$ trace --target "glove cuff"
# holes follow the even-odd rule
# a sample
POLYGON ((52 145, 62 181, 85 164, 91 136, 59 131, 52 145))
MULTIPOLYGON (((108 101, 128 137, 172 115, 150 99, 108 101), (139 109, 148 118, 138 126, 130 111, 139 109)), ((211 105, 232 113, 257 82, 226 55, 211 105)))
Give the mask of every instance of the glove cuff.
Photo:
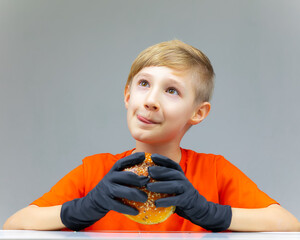
POLYGON ((188 210, 184 210, 184 213, 176 211, 181 215, 192 222, 206 229, 211 231, 216 232, 224 231, 228 229, 231 223, 232 215, 232 211, 231 206, 227 205, 222 205, 218 204, 208 201, 201 195, 197 193, 197 200, 194 200, 201 206, 196 209, 192 208, 188 210))
POLYGON ((63 204, 61 210, 60 215, 62 223, 69 229, 73 230, 74 231, 79 231, 85 228, 90 226, 100 219, 105 216, 107 212, 105 211, 100 211, 99 208, 96 209, 89 205, 85 198, 78 198, 80 199, 75 199, 71 201, 67 202, 63 204))
POLYGON ((208 230, 210 230, 214 232, 219 232, 224 231, 228 229, 231 223, 232 217, 232 211, 231 206, 227 205, 222 205, 211 202, 207 202, 208 206, 208 213, 206 219, 202 219, 201 222, 203 223, 201 226, 208 230))

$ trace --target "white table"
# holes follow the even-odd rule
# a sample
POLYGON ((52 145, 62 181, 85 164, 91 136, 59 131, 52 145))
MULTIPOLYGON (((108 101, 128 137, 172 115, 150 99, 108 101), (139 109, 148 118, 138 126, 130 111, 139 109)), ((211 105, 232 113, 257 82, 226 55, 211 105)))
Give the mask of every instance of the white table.
POLYGON ((164 240, 168 239, 172 240, 191 239, 208 239, 212 240, 225 239, 229 240, 233 239, 238 240, 294 240, 300 240, 300 233, 283 233, 279 232, 273 233, 214 233, 188 232, 107 232, 103 231, 95 232, 73 232, 51 231, 30 231, 0 230, 0 239, 38 239, 42 240, 45 239, 49 240, 51 239, 55 240, 60 239, 74 239, 78 240, 87 239, 114 240, 118 239, 125 240, 123 239, 138 240, 143 239, 147 240, 151 239, 164 240))

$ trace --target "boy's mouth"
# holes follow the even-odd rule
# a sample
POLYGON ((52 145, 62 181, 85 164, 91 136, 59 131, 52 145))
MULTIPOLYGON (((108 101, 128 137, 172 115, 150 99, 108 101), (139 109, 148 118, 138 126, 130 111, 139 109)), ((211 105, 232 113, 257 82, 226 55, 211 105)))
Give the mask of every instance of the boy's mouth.
POLYGON ((157 124, 157 122, 151 120, 144 117, 140 115, 137 115, 138 120, 139 120, 144 123, 147 124, 157 124))

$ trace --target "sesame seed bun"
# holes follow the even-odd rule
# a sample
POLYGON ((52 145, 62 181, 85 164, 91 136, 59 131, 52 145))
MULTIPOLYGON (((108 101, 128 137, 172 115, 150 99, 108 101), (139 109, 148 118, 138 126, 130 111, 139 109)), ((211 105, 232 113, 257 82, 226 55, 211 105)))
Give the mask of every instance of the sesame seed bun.
MULTIPOLYGON (((139 214, 134 216, 135 215, 124 215, 132 220, 142 224, 156 224, 160 223, 164 221, 175 212, 175 206, 165 207, 167 208, 161 207, 155 207, 155 200, 166 197, 171 196, 170 194, 152 192, 146 189, 146 187, 142 187, 137 189, 144 191, 148 195, 148 199, 145 203, 137 202, 125 199, 121 199, 124 203, 133 207, 139 210, 139 214)), ((146 152, 144 162, 140 164, 124 169, 124 171, 130 171, 135 173, 139 175, 148 176, 148 166, 155 166, 151 159, 151 154, 146 152)), ((155 180, 150 177, 150 182, 155 182, 155 180)))

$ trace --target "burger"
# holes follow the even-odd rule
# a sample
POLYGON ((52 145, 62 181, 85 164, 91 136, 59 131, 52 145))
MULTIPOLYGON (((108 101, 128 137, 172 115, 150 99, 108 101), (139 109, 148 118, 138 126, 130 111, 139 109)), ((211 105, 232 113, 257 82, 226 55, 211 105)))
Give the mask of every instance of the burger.
MULTIPOLYGON (((128 205, 135 208, 139 211, 138 215, 125 215, 132 220, 142 224, 148 224, 146 225, 156 224, 160 223, 164 221, 173 214, 175 210, 175 206, 165 207, 156 207, 154 202, 158 199, 168 197, 174 195, 164 193, 160 193, 152 192, 146 189, 146 187, 136 187, 143 191, 147 194, 148 198, 145 203, 138 202, 126 199, 122 199, 123 202, 128 205)), ((149 176, 148 171, 148 167, 153 166, 157 166, 153 162, 151 158, 151 154, 146 152, 145 156, 145 160, 141 163, 124 169, 124 171, 130 171, 135 173, 141 176, 149 176)), ((157 181, 150 177, 150 182, 154 182, 157 181)))

